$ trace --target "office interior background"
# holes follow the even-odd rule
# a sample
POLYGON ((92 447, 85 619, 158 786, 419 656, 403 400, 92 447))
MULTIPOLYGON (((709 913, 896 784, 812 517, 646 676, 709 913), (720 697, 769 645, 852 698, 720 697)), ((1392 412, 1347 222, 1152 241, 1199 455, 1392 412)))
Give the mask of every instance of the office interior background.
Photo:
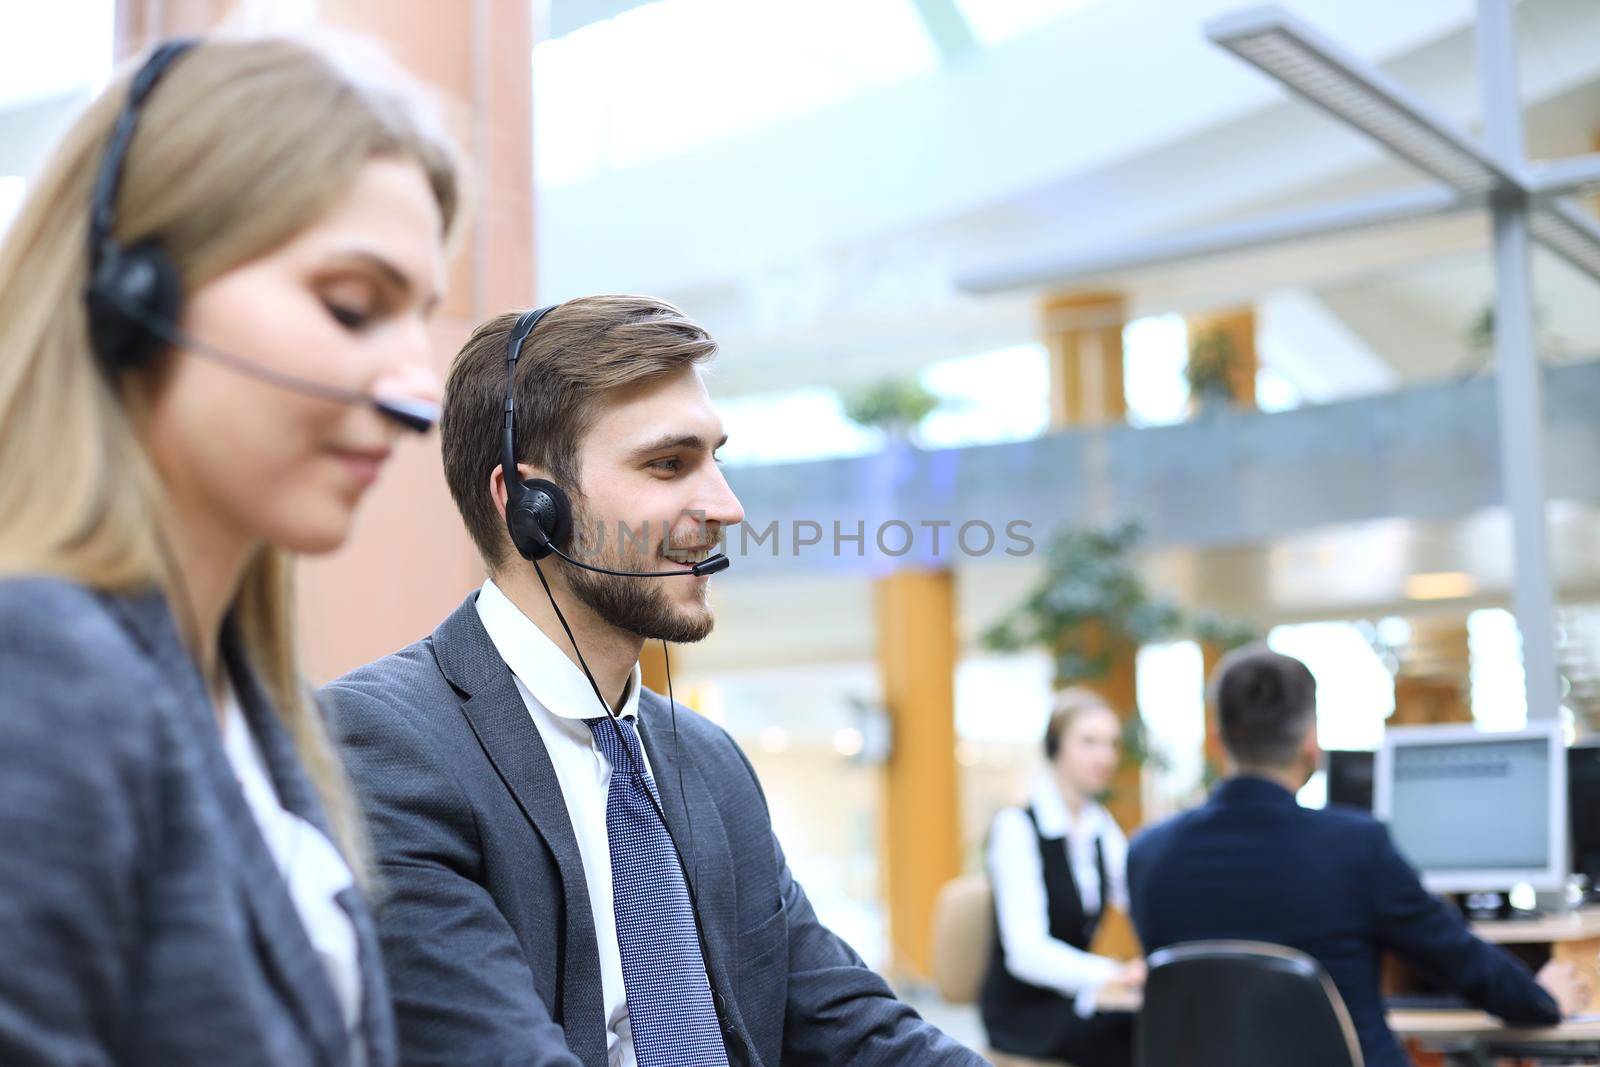
MULTIPOLYGON (((1373 749, 1389 724, 1460 722, 1514 729, 1529 717, 1517 607, 1519 543, 1501 472, 1505 414, 1496 404, 1495 268, 1488 212, 1430 208, 1435 179, 1206 39, 1206 24, 1243 6, 1236 0, 107 0, 0 1, 0 229, 56 135, 124 59, 159 34, 331 26, 376 35, 443 95, 474 168, 474 214, 455 256, 449 301, 436 329, 441 369, 474 322, 500 311, 597 292, 646 292, 675 301, 722 342, 707 381, 730 433, 722 458, 749 517, 713 587, 716 633, 670 654, 676 697, 731 731, 759 770, 786 853, 822 919, 911 991, 929 977, 933 899, 946 880, 977 865, 992 814, 1021 797, 1041 764, 1040 739, 1052 688, 1067 682, 1100 688, 1127 719, 1128 759, 1110 803, 1128 831, 1196 802, 1222 768, 1202 683, 1224 649, 1256 637, 1307 662, 1319 681, 1319 738, 1326 749, 1373 749), (1381 196, 1400 206, 1381 222, 1201 254, 1179 246, 1246 232, 1253 222, 1381 196)), ((1539 242, 1532 253, 1532 335, 1543 382, 1544 581, 1556 605, 1542 642, 1559 667, 1558 714, 1581 737, 1600 722, 1600 325, 1595 276, 1539 242)), ((428 442, 408 446, 337 557, 303 562, 299 595, 309 664, 320 681, 419 638, 483 579, 428 442)), ((1284 9, 1471 130, 1484 119, 1472 0, 1284 0, 1284 9)), ((1560 159, 1600 150, 1600 10, 1589 0, 1521 0, 1514 21, 1527 159, 1560 159)), ((649 654, 647 679, 663 689, 660 656, 649 654)))

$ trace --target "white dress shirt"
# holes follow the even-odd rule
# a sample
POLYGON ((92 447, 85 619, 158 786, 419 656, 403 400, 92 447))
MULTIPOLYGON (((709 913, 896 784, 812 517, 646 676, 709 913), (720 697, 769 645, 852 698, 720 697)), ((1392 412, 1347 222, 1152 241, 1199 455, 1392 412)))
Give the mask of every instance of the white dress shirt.
POLYGON ((310 942, 320 958, 338 1001, 357 1064, 365 1061, 365 1048, 360 1036, 363 985, 358 940, 352 919, 337 898, 354 884, 353 874, 340 853, 328 838, 312 824, 282 806, 263 755, 230 683, 226 689, 222 728, 223 747, 252 814, 273 859, 282 876, 310 942))
MULTIPOLYGON (((493 644, 512 672, 518 690, 549 754, 569 815, 583 864, 599 956, 610 1067, 636 1067, 615 918, 606 816, 612 765, 594 743, 592 732, 584 720, 605 714, 583 671, 490 580, 484 583, 476 600, 476 610, 493 644)), ((636 663, 619 715, 635 719, 642 682, 636 663)), ((646 768, 654 775, 645 753, 646 768)))
MULTIPOLYGON (((1118 961, 1085 951, 1050 936, 1047 897, 1038 837, 1023 808, 1008 808, 996 815, 989 841, 987 861, 1006 966, 1013 976, 1032 985, 1052 989, 1073 1000, 1078 1014, 1093 1015, 1099 991, 1122 965, 1118 961)), ((1100 912, 1103 896, 1125 912, 1128 908, 1126 876, 1127 840, 1103 806, 1088 800, 1075 818, 1065 804, 1052 777, 1042 773, 1030 792, 1030 801, 1043 836, 1065 838, 1069 861, 1086 916, 1100 912), (1102 886, 1095 858, 1095 841, 1100 840, 1110 888, 1102 886)))

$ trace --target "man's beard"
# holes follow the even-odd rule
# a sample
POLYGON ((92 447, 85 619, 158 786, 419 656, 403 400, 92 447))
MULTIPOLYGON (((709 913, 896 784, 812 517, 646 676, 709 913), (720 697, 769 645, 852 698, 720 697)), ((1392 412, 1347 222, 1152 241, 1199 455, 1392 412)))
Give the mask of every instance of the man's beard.
MULTIPOLYGON (((674 571, 668 578, 643 578, 601 574, 568 565, 566 579, 575 597, 608 624, 648 640, 664 640, 675 643, 691 643, 704 639, 712 630, 715 618, 708 609, 689 615, 674 609, 664 586, 679 579, 674 571)), ((661 569, 661 560, 654 552, 647 558, 631 553, 604 552, 583 561, 617 570, 649 571, 661 569)), ((595 529, 579 503, 574 499, 574 530, 595 529)), ((694 581, 685 570, 683 580, 694 581)))

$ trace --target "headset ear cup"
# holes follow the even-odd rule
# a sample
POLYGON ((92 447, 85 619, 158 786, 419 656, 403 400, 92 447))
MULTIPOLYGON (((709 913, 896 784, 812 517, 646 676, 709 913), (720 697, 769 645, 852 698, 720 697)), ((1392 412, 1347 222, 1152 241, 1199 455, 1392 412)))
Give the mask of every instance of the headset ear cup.
POLYGON ((176 324, 182 301, 182 285, 176 266, 162 248, 152 240, 126 248, 113 244, 104 249, 86 294, 91 345, 106 371, 114 378, 151 362, 167 345, 160 329, 176 324))
POLYGON ((508 529, 514 545, 526 560, 546 559, 555 549, 564 549, 571 533, 572 515, 569 498, 559 486, 545 479, 526 480, 515 501, 508 502, 507 519, 508 529))
POLYGON ((524 484, 527 492, 524 498, 526 507, 536 516, 536 520, 548 543, 556 549, 566 550, 571 535, 573 522, 571 504, 568 496, 560 486, 546 479, 529 479, 524 484))
POLYGON ((506 515, 508 531, 514 546, 525 559, 532 560, 542 559, 551 554, 552 549, 539 524, 537 512, 525 495, 519 502, 509 504, 506 515))

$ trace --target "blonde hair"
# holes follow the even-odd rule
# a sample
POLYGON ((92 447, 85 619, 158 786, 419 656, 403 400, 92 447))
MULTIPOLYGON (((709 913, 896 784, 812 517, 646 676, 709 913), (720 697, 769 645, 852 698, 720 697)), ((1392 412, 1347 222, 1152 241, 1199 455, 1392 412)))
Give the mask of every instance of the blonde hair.
POLYGON ((1084 687, 1071 687, 1055 692, 1044 738, 1044 750, 1047 758, 1053 760, 1058 752, 1062 741, 1078 718, 1092 711, 1102 711, 1115 715, 1115 711, 1099 693, 1084 687))
MULTIPOLYGON (((415 161, 427 177, 449 234, 458 213, 459 167, 451 142, 413 82, 375 52, 281 37, 206 40, 174 62, 146 103, 122 173, 115 237, 125 245, 155 235, 175 263, 186 291, 275 249, 330 209, 363 165, 376 157, 415 161)), ((165 547, 166 492, 139 438, 152 384, 150 374, 131 374, 112 385, 91 352, 83 295, 89 274, 88 225, 92 184, 132 75, 125 71, 66 132, 0 242, 0 528, 0 573, 49 573, 114 593, 160 589, 178 614, 182 577, 165 547)), ((252 664, 261 676, 325 805, 333 831, 359 871, 365 866, 364 834, 336 753, 296 664, 289 556, 268 545, 249 564, 230 613, 252 664)))

